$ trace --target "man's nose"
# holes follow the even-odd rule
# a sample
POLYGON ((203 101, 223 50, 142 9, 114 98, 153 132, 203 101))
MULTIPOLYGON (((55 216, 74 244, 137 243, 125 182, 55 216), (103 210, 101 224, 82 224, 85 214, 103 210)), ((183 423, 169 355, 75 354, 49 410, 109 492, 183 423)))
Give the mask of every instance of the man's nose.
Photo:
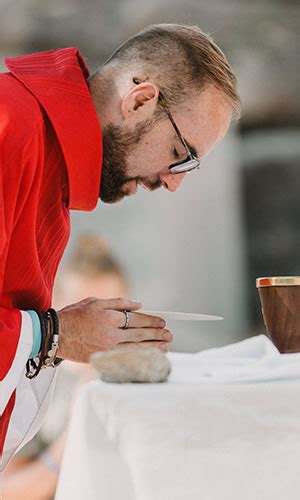
POLYGON ((172 192, 174 192, 178 189, 184 178, 186 174, 186 173, 171 174, 167 173, 168 174, 162 174, 161 173, 160 178, 164 185, 166 189, 167 189, 172 192))

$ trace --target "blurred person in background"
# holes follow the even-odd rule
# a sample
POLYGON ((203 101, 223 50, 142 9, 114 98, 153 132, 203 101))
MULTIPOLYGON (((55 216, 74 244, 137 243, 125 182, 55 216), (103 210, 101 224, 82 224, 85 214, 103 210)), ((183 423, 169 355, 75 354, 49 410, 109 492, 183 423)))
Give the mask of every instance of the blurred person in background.
MULTIPOLYGON (((61 367, 58 373, 58 378, 52 402, 39 433, 12 460, 1 476, 1 489, 5 500, 48 500, 54 496, 61 461, 65 442, 65 433, 71 410, 72 403, 78 386, 98 376, 90 365, 66 361, 61 367)), ((65 265, 59 270, 54 289, 53 301, 56 308, 62 308, 67 304, 78 302, 87 296, 94 296, 104 299, 118 296, 127 297, 128 293, 127 277, 124 271, 113 255, 105 240, 95 235, 87 234, 81 236, 75 245, 73 253, 65 265)))
POLYGON ((73 47, 4 60, 9 71, 0 75, 0 128, 1 132, 0 187, 0 341, 1 354, 0 375, 0 470, 4 468, 14 453, 27 443, 38 430, 48 405, 55 378, 55 368, 63 359, 86 363, 93 352, 125 347, 130 343, 135 349, 151 346, 167 351, 172 336, 162 319, 138 313, 141 303, 119 298, 106 300, 90 297, 56 311, 52 307, 52 290, 56 271, 69 237, 70 226, 69 209, 94 210, 99 198, 104 202, 113 203, 135 193, 139 186, 151 191, 161 187, 173 192, 177 190, 187 173, 199 168, 200 162, 225 135, 232 119, 238 115, 240 103, 234 74, 223 53, 210 36, 197 27, 172 24, 150 26, 127 40, 90 78, 88 69, 79 51, 73 47))

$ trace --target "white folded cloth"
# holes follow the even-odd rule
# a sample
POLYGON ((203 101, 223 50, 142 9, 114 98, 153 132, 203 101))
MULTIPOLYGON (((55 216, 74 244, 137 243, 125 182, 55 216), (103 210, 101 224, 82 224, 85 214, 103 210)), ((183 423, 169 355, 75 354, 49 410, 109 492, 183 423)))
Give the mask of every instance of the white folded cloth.
POLYGON ((281 355, 266 337, 260 336, 222 348, 212 349, 195 354, 169 353, 173 369, 169 382, 157 384, 110 384, 99 381, 92 382, 81 388, 73 413, 57 491, 56 500, 166 500, 298 500, 300 496, 300 354, 281 355))
POLYGON ((258 382, 291 380, 296 379, 300 380, 300 353, 286 354, 281 354, 271 341, 264 335, 260 335, 224 347, 205 350, 198 353, 169 353, 168 356, 172 366, 172 371, 169 381, 179 383, 194 383, 205 382, 228 383, 258 382))

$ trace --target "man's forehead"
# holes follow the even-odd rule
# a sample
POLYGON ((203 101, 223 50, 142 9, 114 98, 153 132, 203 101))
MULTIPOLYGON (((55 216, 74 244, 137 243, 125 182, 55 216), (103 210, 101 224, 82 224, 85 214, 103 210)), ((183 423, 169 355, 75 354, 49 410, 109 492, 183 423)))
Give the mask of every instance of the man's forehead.
MULTIPOLYGON (((214 102, 210 100, 206 100, 205 105, 201 106, 195 106, 190 112, 186 111, 178 115, 178 126, 186 142, 193 154, 199 158, 205 156, 210 149, 216 144, 221 141, 227 131, 231 121, 232 115, 232 107, 222 98, 214 102)), ((177 135, 174 135, 174 140, 176 140, 177 135)))

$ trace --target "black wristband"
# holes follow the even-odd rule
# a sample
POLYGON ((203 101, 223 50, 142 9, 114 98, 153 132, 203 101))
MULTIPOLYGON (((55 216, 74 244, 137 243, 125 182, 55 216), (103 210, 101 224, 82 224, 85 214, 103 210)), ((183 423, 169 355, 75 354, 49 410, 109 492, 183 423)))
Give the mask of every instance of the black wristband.
MULTIPOLYGON (((54 339, 56 339, 57 344, 58 343, 60 331, 59 328, 59 318, 57 312, 52 308, 48 308, 47 313, 48 317, 52 324, 52 333, 51 344, 52 344, 54 339)), ((64 360, 55 356, 52 366, 56 366, 60 364, 60 363, 64 360)), ((49 352, 52 346, 52 345, 49 346, 49 352)))
POLYGON ((57 349, 59 336, 59 319, 57 313, 53 308, 49 308, 46 312, 36 311, 40 321, 41 329, 41 344, 40 351, 34 359, 29 359, 26 364, 26 377, 31 379, 37 376, 42 368, 50 366, 54 367, 60 364, 64 360, 56 357, 52 350, 57 349))

